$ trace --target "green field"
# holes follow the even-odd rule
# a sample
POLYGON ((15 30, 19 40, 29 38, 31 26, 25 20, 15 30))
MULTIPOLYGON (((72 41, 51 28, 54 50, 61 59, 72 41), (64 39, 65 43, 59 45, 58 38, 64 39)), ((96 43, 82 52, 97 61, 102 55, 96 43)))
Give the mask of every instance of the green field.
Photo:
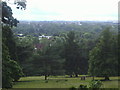
MULTIPOLYGON (((80 84, 89 85, 89 83, 92 79, 92 77, 86 77, 86 80, 80 80, 80 77, 76 78, 72 77, 74 78, 71 78, 63 76, 52 76, 48 77, 48 80, 46 81, 44 80, 44 76, 33 76, 29 77, 22 77, 18 82, 14 82, 13 88, 69 88, 73 86, 77 88, 80 84)), ((103 84, 101 88, 118 88, 119 77, 110 77, 110 81, 102 81, 103 84)), ((103 79, 101 76, 101 78, 99 77, 95 77, 96 80, 103 79)))

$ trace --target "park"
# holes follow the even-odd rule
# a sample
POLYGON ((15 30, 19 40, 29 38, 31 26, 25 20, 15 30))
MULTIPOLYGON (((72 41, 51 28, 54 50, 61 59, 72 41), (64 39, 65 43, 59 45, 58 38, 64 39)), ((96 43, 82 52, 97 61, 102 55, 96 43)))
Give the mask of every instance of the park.
MULTIPOLYGON (((2 88, 8 89, 31 88, 62 88, 74 90, 84 88, 90 88, 90 89, 94 88, 98 89, 102 88, 104 89, 108 88, 117 89, 119 88, 120 78, 119 62, 120 50, 120 32, 119 34, 120 27, 118 22, 114 20, 113 21, 109 20, 105 21, 104 20, 100 21, 99 20, 95 21, 83 20, 59 20, 27 20, 18 20, 13 16, 13 12, 10 4, 11 0, 2 1, 2 37, 0 38, 2 42, 1 46, 2 54, 2 88)), ((13 0, 15 2, 11 5, 17 5, 13 8, 17 8, 19 10, 26 10, 26 4, 27 6, 26 0, 21 1, 13 0)), ((38 17, 34 17, 34 19, 39 19, 38 17)))
MULTIPOLYGON (((14 83, 13 88, 68 88, 68 89, 72 87, 78 88, 81 84, 84 85, 88 85, 88 87, 91 80, 92 80, 92 77, 86 77, 86 80, 82 80, 81 81, 80 76, 76 78, 75 77, 71 78, 67 76, 51 76, 47 79, 49 80, 44 80, 44 76, 33 76, 29 77, 22 77, 19 81, 14 83)), ((102 84, 104 84, 100 87, 103 88, 116 88, 120 87, 117 85, 119 84, 118 77, 110 77, 111 80, 109 81, 102 81, 102 84)), ((104 78, 101 77, 95 77, 96 80, 100 80, 104 78)))

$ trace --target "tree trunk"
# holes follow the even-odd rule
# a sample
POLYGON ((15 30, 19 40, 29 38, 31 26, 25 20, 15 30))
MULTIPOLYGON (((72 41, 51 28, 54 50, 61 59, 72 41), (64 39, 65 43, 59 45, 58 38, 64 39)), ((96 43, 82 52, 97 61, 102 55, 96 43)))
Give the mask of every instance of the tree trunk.
POLYGON ((72 77, 72 75, 69 76, 72 77))
POLYGON ((45 75, 45 80, 47 80, 47 75, 45 75))
POLYGON ((106 80, 110 80, 108 76, 105 76, 105 80, 108 81, 106 80))
POLYGON ((93 77, 93 82, 94 80, 94 75, 93 77))
POLYGON ((75 77, 78 77, 78 74, 76 74, 75 77))

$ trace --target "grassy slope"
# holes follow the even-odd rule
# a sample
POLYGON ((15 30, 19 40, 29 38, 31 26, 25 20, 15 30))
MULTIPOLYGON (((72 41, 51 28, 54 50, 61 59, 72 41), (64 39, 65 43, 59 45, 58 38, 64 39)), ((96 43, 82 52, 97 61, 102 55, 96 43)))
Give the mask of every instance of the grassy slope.
MULTIPOLYGON (((13 88, 69 88, 73 86, 77 87, 81 84, 88 85, 89 83, 92 79, 91 77, 87 77, 85 81, 81 80, 80 81, 80 77, 78 78, 68 78, 61 76, 55 76, 57 77, 53 76, 55 77, 52 76, 48 78, 48 82, 45 81, 43 76, 33 76, 31 77, 23 77, 18 81, 20 82, 15 82, 13 88)), ((110 77, 111 81, 103 81, 103 85, 102 88, 118 88, 118 77, 110 77)), ((99 78, 97 77, 94 79, 101 79, 103 78, 99 78)))

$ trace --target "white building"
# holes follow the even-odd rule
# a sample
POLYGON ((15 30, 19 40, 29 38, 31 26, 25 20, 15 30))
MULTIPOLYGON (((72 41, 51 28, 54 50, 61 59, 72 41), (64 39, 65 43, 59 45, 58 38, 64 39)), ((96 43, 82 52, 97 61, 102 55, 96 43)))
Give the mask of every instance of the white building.
POLYGON ((39 40, 43 38, 45 38, 49 39, 51 39, 49 38, 53 36, 49 36, 41 35, 43 36, 39 36, 39 40))

